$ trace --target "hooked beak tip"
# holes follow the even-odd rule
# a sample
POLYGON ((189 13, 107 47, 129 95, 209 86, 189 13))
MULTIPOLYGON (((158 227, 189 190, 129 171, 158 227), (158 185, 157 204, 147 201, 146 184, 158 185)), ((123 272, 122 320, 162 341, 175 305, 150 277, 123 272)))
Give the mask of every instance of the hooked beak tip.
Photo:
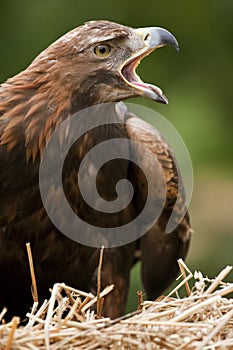
POLYGON ((179 46, 177 41, 175 37, 167 30, 163 28, 157 27, 149 27, 148 30, 150 35, 149 38, 149 45, 151 48, 155 48, 160 46, 164 46, 166 45, 171 46, 175 48, 178 53, 179 49, 179 46))

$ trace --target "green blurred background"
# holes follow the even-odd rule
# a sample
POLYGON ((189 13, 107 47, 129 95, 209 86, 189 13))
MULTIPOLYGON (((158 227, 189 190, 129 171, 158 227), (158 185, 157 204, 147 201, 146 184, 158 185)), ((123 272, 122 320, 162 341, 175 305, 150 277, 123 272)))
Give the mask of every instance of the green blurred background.
MULTIPOLYGON (((209 0, 201 2, 173 0, 143 0, 94 1, 68 0, 20 0, 0 0, 0 82, 25 68, 39 52, 64 33, 88 20, 97 19, 107 19, 134 27, 151 26, 159 26, 169 29, 177 38, 180 44, 180 51, 178 55, 172 48, 164 48, 149 56, 139 67, 139 72, 144 81, 154 83, 162 87, 170 102, 168 106, 160 105, 152 101, 137 99, 133 101, 149 107, 164 115, 177 129, 185 141, 193 161, 195 185, 190 210, 193 227, 195 231, 187 263, 192 271, 197 269, 210 276, 215 276, 224 266, 233 264, 233 183, 232 179, 233 171, 232 103, 233 43, 233 0, 209 0)), ((139 265, 133 272, 130 308, 136 307, 135 290, 140 288, 139 277, 139 265)), ((227 278, 233 280, 233 273, 227 278)))

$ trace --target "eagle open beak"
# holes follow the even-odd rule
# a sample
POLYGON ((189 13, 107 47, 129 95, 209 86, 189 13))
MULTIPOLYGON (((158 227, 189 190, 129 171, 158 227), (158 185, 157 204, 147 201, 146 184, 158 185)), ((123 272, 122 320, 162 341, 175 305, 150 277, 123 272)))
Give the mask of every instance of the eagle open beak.
POLYGON ((156 101, 162 103, 167 104, 168 100, 160 88, 154 85, 143 82, 140 78, 135 71, 142 58, 148 55, 157 48, 167 45, 174 47, 178 52, 179 48, 178 43, 175 37, 168 31, 162 28, 158 27, 149 27, 147 28, 140 28, 134 30, 144 43, 144 48, 135 53, 125 62, 121 68, 121 74, 126 83, 135 89, 137 89, 139 94, 145 97, 156 101))

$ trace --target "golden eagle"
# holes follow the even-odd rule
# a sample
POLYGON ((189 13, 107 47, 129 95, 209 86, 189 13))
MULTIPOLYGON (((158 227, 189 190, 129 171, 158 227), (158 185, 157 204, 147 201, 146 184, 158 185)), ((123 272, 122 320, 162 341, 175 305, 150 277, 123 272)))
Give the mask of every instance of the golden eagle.
MULTIPOLYGON (((103 20, 99 20, 86 23, 65 34, 46 49, 23 71, 1 85, 0 90, 0 287, 0 309, 5 305, 8 309, 8 317, 15 315, 24 317, 32 303, 31 288, 31 281, 25 244, 31 242, 38 293, 40 300, 48 297, 49 289, 55 282, 64 282, 74 287, 87 291, 96 290, 96 280, 99 257, 99 248, 80 244, 64 235, 51 221, 44 208, 39 189, 39 170, 41 158, 53 132, 70 116, 89 107, 104 103, 113 103, 114 117, 118 124, 95 128, 81 137, 72 146, 65 160, 62 176, 65 195, 75 213, 84 220, 98 227, 110 228, 120 226, 132 221, 142 211, 148 193, 145 175, 142 169, 129 160, 121 159, 109 162, 99 170, 97 182, 99 194, 107 201, 112 201, 116 195, 115 185, 121 179, 126 178, 133 184, 134 192, 131 203, 124 209, 115 213, 104 213, 92 210, 81 195, 78 183, 78 178, 86 175, 79 172, 80 163, 93 146, 104 140, 126 138, 136 142, 152 152, 154 158, 161 167, 165 182, 166 201, 158 220, 145 235, 125 245, 105 249, 102 270, 102 287, 112 283, 116 287, 105 299, 103 310, 104 315, 114 318, 124 313, 129 284, 130 272, 135 261, 140 257, 142 265, 142 279, 148 298, 157 298, 174 279, 178 271, 177 258, 185 258, 189 244, 191 232, 187 210, 172 233, 165 233, 167 223, 178 198, 183 211, 185 204, 185 198, 178 193, 178 172, 172 152, 166 142, 156 130, 150 125, 151 133, 140 127, 142 121, 132 114, 121 101, 133 97, 141 96, 163 103, 167 103, 166 98, 158 87, 142 82, 135 70, 141 59, 159 47, 168 45, 178 48, 177 40, 165 29, 153 27, 135 29, 122 25, 103 20), (134 119, 134 125, 125 122, 134 119)), ((159 185, 158 180, 150 170, 150 160, 142 154, 138 154, 151 177, 157 189, 159 185)), ((93 165, 90 160, 88 172, 93 165)), ((59 199, 54 197, 59 208, 59 199)))

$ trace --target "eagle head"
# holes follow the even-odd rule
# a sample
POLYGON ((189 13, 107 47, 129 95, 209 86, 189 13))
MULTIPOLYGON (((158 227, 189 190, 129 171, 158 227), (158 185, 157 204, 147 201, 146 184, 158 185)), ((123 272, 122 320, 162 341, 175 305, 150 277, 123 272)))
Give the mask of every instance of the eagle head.
POLYGON ((73 111, 88 106, 99 103, 108 102, 114 102, 133 97, 142 96, 163 103, 167 103, 167 100, 160 88, 152 84, 144 83, 136 73, 136 69, 142 58, 143 58, 159 47, 167 45, 174 46, 178 51, 178 44, 174 36, 165 29, 157 27, 150 27, 134 29, 123 25, 103 20, 99 21, 91 21, 84 24, 67 33, 50 46, 37 57, 31 66, 32 69, 38 66, 43 67, 43 63, 48 66, 44 68, 53 76, 54 83, 58 82, 60 89, 65 88, 69 83, 69 91, 72 91, 72 97, 73 111))

